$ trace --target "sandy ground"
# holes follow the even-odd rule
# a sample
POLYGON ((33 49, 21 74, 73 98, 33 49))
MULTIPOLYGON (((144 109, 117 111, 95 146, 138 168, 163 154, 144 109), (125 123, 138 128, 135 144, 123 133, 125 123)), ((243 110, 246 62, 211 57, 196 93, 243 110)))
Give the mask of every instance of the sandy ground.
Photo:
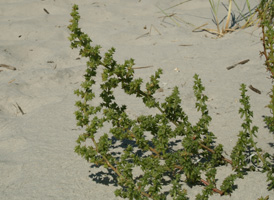
MULTIPOLYGON (((86 0, 0 0, 0 63, 16 67, 15 71, 1 67, 0 78, 0 200, 63 199, 117 199, 113 193, 116 188, 114 182, 106 177, 106 170, 96 168, 74 153, 75 141, 82 130, 77 127, 74 114, 77 97, 72 93, 82 83, 85 70, 85 59, 78 60, 78 51, 70 49, 68 26, 72 4, 77 3, 80 9, 81 20, 80 25, 91 37, 95 44, 99 44, 106 50, 113 46, 118 50, 114 57, 121 62, 125 59, 134 58, 137 66, 154 66, 150 68, 136 70, 136 75, 148 80, 149 76, 158 68, 162 68, 164 72, 161 79, 162 92, 156 94, 158 99, 164 99, 172 90, 172 86, 179 85, 184 108, 193 123, 199 116, 194 108, 194 97, 192 89, 194 73, 198 73, 202 79, 209 99, 208 105, 212 119, 211 129, 218 137, 218 142, 224 144, 225 150, 229 155, 234 145, 241 123, 238 113, 241 82, 261 90, 261 95, 248 89, 254 114, 254 124, 259 127, 258 146, 273 154, 273 137, 264 126, 263 115, 269 115, 269 110, 265 107, 269 101, 268 93, 271 87, 271 82, 263 64, 265 60, 258 55, 262 47, 260 40, 260 29, 253 27, 237 31, 219 39, 207 32, 191 32, 196 27, 208 23, 207 28, 216 28, 213 22, 209 2, 204 0, 195 0, 170 8, 182 2, 178 0, 133 0, 102 0, 98 1, 86 0), (229 70, 225 68, 249 58, 248 63, 229 70), (164 9, 167 14, 175 14, 172 19, 164 15, 159 8, 164 9)), ((249 174, 245 179, 237 181, 238 187, 231 197, 214 195, 209 199, 255 199, 267 195, 274 199, 274 192, 267 191, 265 174, 255 172, 249 174)), ((147 110, 133 98, 129 111, 134 117, 147 110)), ((200 186, 188 191, 190 199, 194 199, 200 186)), ((225 7, 221 5, 219 11, 220 20, 226 15, 225 7)), ((221 179, 228 169, 224 169, 219 175, 221 179)), ((252 7, 259 1, 252 0, 252 7)), ((234 8, 236 17, 239 15, 234 8)))

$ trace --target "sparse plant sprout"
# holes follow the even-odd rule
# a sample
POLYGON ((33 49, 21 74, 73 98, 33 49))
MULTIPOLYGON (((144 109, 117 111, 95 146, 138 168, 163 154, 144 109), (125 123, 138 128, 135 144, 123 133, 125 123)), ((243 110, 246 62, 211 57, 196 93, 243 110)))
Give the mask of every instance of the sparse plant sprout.
POLYGON ((269 200, 269 196, 265 196, 267 197, 261 197, 256 200, 269 200))
POLYGON ((75 113, 78 126, 84 128, 83 133, 79 135, 75 151, 89 162, 93 163, 97 166, 102 166, 114 172, 119 186, 115 192, 116 196, 131 199, 153 199, 157 200, 170 198, 177 199, 188 199, 186 185, 204 185, 201 193, 196 195, 196 199, 207 200, 214 192, 224 196, 233 192, 236 178, 244 178, 245 172, 255 170, 267 173, 269 189, 274 189, 273 167, 271 162, 272 156, 258 147, 255 141, 258 128, 252 125, 252 119, 253 115, 247 94, 246 86, 242 83, 239 113, 243 119, 242 129, 239 133, 237 142, 231 154, 231 160, 223 155, 223 144, 216 144, 216 136, 209 130, 211 119, 207 105, 208 98, 204 93, 205 89, 199 76, 195 73, 193 90, 196 100, 195 104, 196 110, 201 114, 197 124, 192 124, 189 120, 181 105, 179 87, 174 87, 172 93, 161 103, 153 96, 159 87, 160 77, 163 72, 160 68, 151 76, 149 81, 142 87, 143 79, 134 77, 134 59, 125 60, 123 64, 118 64, 114 57, 115 49, 111 48, 102 56, 99 45, 92 46, 92 40, 78 26, 80 18, 77 5, 74 5, 71 14, 72 18, 69 24, 71 47, 80 49, 79 55, 88 59, 86 72, 80 89, 76 90, 75 94, 81 99, 75 103, 78 109, 75 113), (116 100, 114 89, 119 88, 127 95, 132 95, 142 100, 147 109, 155 108, 159 111, 154 114, 144 114, 132 119, 127 112, 127 106, 119 104, 116 100), (219 167, 229 165, 233 166, 233 172, 226 177, 219 188, 216 187, 218 181, 216 177, 219 167), (106 124, 111 126, 105 134, 101 133, 102 129, 106 124), (101 81, 95 80, 100 67, 101 74, 101 81), (100 87, 99 96, 94 90, 95 83, 100 87), (118 153, 114 151, 118 144, 120 148, 118 153), (94 104, 94 98, 101 103, 94 104), (87 145, 86 141, 92 142, 87 145))

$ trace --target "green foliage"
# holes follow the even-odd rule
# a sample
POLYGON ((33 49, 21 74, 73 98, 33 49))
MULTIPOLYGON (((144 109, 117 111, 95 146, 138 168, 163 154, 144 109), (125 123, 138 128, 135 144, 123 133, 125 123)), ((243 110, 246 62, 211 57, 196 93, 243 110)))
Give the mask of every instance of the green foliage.
POLYGON ((240 176, 234 175, 236 174, 232 174, 230 175, 224 179, 224 180, 220 188, 221 188, 222 191, 224 191, 224 194, 228 194, 232 193, 234 185, 234 181, 240 176))
POLYGON ((269 196, 264 197, 266 198, 262 197, 261 197, 257 200, 268 200, 269 198, 269 196))
POLYGON ((260 53, 265 57, 265 64, 267 68, 267 69, 271 74, 272 78, 274 78, 274 36, 274 26, 273 28, 274 23, 273 18, 274 20, 274 1, 270 0, 261 0, 261 1, 257 10, 258 16, 261 20, 260 25, 262 29, 262 37, 261 39, 263 43, 263 46, 264 50, 260 53))
MULTIPOLYGON (((258 15, 261 20, 260 27, 261 25, 262 31, 262 35, 261 39, 263 44, 263 50, 260 54, 265 57, 265 65, 267 69, 271 74, 271 76, 274 80, 274 46, 274 26, 273 28, 274 23, 273 18, 274 20, 274 2, 271 0, 262 0, 257 10, 258 15)), ((273 116, 269 116, 265 117, 265 122, 270 131, 270 132, 274 133, 274 86, 273 84, 272 89, 270 96, 271 100, 268 106, 272 115, 273 116)))
POLYGON ((241 118, 244 118, 244 122, 242 124, 242 128, 243 130, 239 132, 237 144, 234 148, 231 154, 231 157, 233 161, 232 166, 237 170, 235 171, 240 172, 243 168, 247 166, 248 162, 248 158, 252 157, 253 161, 259 162, 257 154, 253 154, 255 150, 254 151, 254 147, 258 153, 262 151, 261 150, 256 148, 256 144, 254 141, 253 137, 256 137, 256 132, 258 132, 258 127, 254 126, 255 127, 251 127, 253 113, 250 109, 249 98, 246 94, 247 90, 246 91, 246 87, 243 83, 241 86, 241 97, 240 102, 243 106, 243 108, 240 108, 239 111, 241 118))
MULTIPOLYGON (((260 54, 265 57, 265 65, 267 69, 271 74, 271 78, 274 79, 274 24, 274 1, 270 0, 261 0, 260 4, 257 10, 258 16, 259 17, 261 21, 260 26, 262 30, 262 36, 261 38, 263 46, 263 50, 260 54)), ((274 133, 274 84, 270 93, 270 100, 271 98, 269 105, 267 106, 270 110, 271 116, 265 116, 264 120, 266 124, 266 125, 271 133, 274 133)), ((263 168, 267 173, 267 179, 270 183, 269 184, 268 189, 274 189, 274 178, 273 174, 274 170, 272 165, 270 164, 272 163, 265 161, 267 162, 264 162, 263 168)), ((269 154, 265 154, 263 159, 271 159, 271 156, 269 154)), ((272 158, 273 160, 273 155, 272 158)))
POLYGON ((270 96, 271 100, 269 104, 269 105, 266 106, 270 109, 270 113, 273 115, 271 116, 265 116, 265 119, 264 120, 267 126, 271 133, 274 133, 274 86, 273 84, 270 96))
POLYGON ((88 58, 85 79, 80 88, 74 93, 82 99, 75 103, 78 109, 75 113, 78 126, 84 128, 84 133, 79 135, 75 151, 89 162, 113 170, 116 174, 119 187, 115 192, 117 196, 130 199, 165 199, 169 196, 177 200, 188 199, 187 192, 183 187, 185 183, 191 185, 205 185, 202 193, 197 195, 195 199, 206 199, 215 192, 222 195, 232 193, 234 185, 234 180, 239 177, 243 177, 242 170, 247 164, 247 157, 259 164, 263 163, 263 169, 269 173, 270 180, 273 182, 270 162, 265 161, 271 156, 261 153, 260 149, 256 147, 253 137, 257 131, 257 127, 251 127, 253 113, 250 111, 249 98, 246 94, 245 85, 241 87, 242 94, 240 114, 244 118, 243 129, 239 135, 239 140, 232 153, 232 161, 223 156, 223 146, 215 141, 216 137, 209 129, 210 117, 206 102, 208 98, 204 93, 205 89, 198 75, 194 74, 194 84, 193 89, 196 100, 195 104, 197 111, 201 113, 199 120, 194 125, 189 122, 188 117, 181 106, 181 100, 178 87, 174 87, 172 92, 162 104, 154 98, 155 91, 160 88, 159 81, 162 70, 158 69, 145 85, 145 90, 142 90, 143 79, 134 79, 134 59, 127 60, 122 64, 118 64, 113 57, 116 49, 112 48, 101 57, 100 46, 92 46, 92 41, 78 26, 80 16, 78 12, 78 6, 74 5, 71 14, 72 18, 71 23, 68 27, 71 32, 70 40, 72 48, 80 48, 80 56, 88 58), (142 100, 147 109, 156 108, 159 112, 153 115, 141 115, 132 120, 126 112, 127 105, 118 105, 114 93, 115 88, 120 88, 128 95, 133 95, 142 100), (232 174, 225 178, 219 191, 216 187, 216 181, 217 167, 227 164, 232 164, 238 174, 232 174), (104 69, 101 75, 101 83, 95 82, 98 68, 104 69), (117 146, 117 141, 124 145, 119 154, 115 153, 117 146), (94 91, 95 84, 100 85, 100 94, 96 95, 94 91), (103 134, 101 128, 111 124, 109 131, 103 134), (96 97, 100 102, 96 107, 93 102, 96 97), (255 153, 251 159, 250 152, 253 148, 255 153), (164 188, 168 184, 170 189, 164 188), (87 141, 91 141, 87 147, 87 141))

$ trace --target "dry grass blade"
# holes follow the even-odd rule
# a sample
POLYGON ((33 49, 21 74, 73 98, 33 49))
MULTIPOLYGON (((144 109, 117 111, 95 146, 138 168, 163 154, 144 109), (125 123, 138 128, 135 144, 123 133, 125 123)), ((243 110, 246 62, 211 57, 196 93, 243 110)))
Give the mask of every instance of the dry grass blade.
POLYGON ((164 20, 166 18, 170 18, 179 28, 180 26, 180 24, 175 21, 172 17, 176 14, 175 13, 169 14, 167 14, 164 10, 157 6, 158 9, 165 15, 163 19, 164 20))
POLYGON ((164 10, 169 10, 170 9, 178 6, 188 2, 192 0, 186 0, 186 1, 179 3, 164 10))
POLYGON ((227 16, 227 18, 225 27, 225 31, 224 29, 225 33, 227 29, 228 30, 230 20, 232 5, 232 0, 229 0, 229 8, 227 16))
MULTIPOLYGON (((227 33, 232 32, 240 28, 242 29, 250 26, 256 24, 257 19, 254 19, 255 13, 251 14, 251 13, 253 9, 251 9, 248 0, 246 0, 246 3, 248 7, 250 15, 248 16, 250 16, 246 21, 246 23, 242 26, 241 27, 237 24, 236 26, 232 25, 230 25, 234 27, 230 28, 229 27, 231 19, 232 11, 232 2, 234 2, 238 10, 240 10, 239 6, 236 4, 235 0, 229 0, 229 4, 228 6, 226 20, 225 27, 221 29, 217 14, 220 1, 221 0, 218 0, 217 4, 213 2, 215 1, 213 0, 209 0, 215 23, 217 27, 217 30, 213 29, 210 29, 204 28, 199 31, 206 31, 212 34, 214 34, 220 37, 224 36, 227 33)), ((193 32, 196 31, 206 25, 203 25, 193 30, 193 32)), ((240 15, 243 17, 246 17, 246 15, 243 15, 240 11, 240 15)))
POLYGON ((184 23, 193 27, 195 27, 195 25, 193 25, 193 24, 182 19, 175 15, 174 14, 174 19, 175 19, 180 22, 184 23))
POLYGON ((237 9, 241 18, 245 20, 247 22, 240 28, 243 29, 254 25, 256 26, 258 25, 260 21, 256 14, 256 12, 255 12, 257 8, 257 6, 256 6, 253 8, 251 8, 251 6, 248 0, 246 0, 246 4, 248 9, 248 13, 243 13, 243 9, 242 11, 238 5, 235 0, 233 0, 233 2, 237 9))
POLYGON ((182 2, 177 4, 165 9, 162 9, 158 6, 157 6, 160 11, 158 12, 162 12, 165 16, 160 18, 163 18, 163 22, 165 18, 170 18, 176 25, 180 27, 180 24, 175 21, 177 21, 182 22, 188 25, 190 25, 194 27, 194 25, 182 19, 177 16, 176 17, 176 13, 169 14, 168 15, 165 11, 178 6, 191 1, 193 0, 186 0, 182 2))
POLYGON ((218 15, 217 17, 218 11, 220 0, 218 0, 218 2, 216 6, 213 0, 209 0, 210 5, 213 12, 213 16, 215 20, 218 32, 220 32, 219 24, 218 15))
POLYGON ((146 33, 141 35, 136 38, 136 40, 149 35, 151 33, 148 32, 146 33))
POLYGON ((204 24, 192 30, 192 32, 196 32, 197 30, 201 31, 205 29, 202 29, 201 28, 209 24, 207 23, 204 24), (199 30, 200 28, 201 30, 199 30))
POLYGON ((260 19, 257 18, 256 13, 253 13, 248 19, 246 22, 241 28, 242 29, 255 25, 256 26, 258 26, 260 22, 260 19), (255 16, 255 20, 254 18, 255 16))
POLYGON ((205 24, 204 24, 192 30, 192 32, 197 32, 206 31, 212 34, 214 34, 218 36, 218 37, 222 37, 223 35, 222 31, 220 31, 213 29, 201 28, 207 25, 209 24, 207 23, 205 24))
POLYGON ((152 24, 150 28, 150 33, 149 31, 150 35, 153 27, 155 31, 156 29, 156 32, 160 35, 161 35, 160 31, 152 24))
POLYGON ((141 38, 147 36, 151 35, 152 29, 153 27, 155 31, 160 35, 161 35, 161 34, 157 28, 152 24, 151 23, 150 30, 150 31, 137 37, 136 40, 141 38))

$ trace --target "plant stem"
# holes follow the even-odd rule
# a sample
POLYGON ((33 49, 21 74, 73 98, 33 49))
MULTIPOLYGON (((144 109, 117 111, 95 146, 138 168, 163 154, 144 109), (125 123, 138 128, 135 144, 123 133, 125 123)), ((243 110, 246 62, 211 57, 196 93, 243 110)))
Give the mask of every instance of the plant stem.
MULTIPOLYGON (((216 188, 213 188, 213 191, 220 194, 221 195, 225 194, 224 193, 224 192, 216 188)), ((207 180, 202 179, 201 178, 201 182, 206 185, 210 185, 211 184, 206 181, 207 180)))
POLYGON ((225 27, 225 32, 229 29, 229 25, 231 12, 232 4, 232 0, 229 0, 229 8, 228 12, 227 16, 228 14, 225 27))
MULTIPOLYGON (((199 143, 201 147, 207 150, 213 154, 216 152, 210 148, 206 146, 201 143, 199 143)), ((228 163, 232 164, 232 161, 228 159, 223 156, 222 155, 222 159, 228 163)))
MULTIPOLYGON (((216 188, 211 189, 215 192, 220 194, 221 195, 225 194, 224 193, 224 192, 216 188)), ((205 180, 201 178, 200 181, 202 183, 205 185, 210 185, 210 183, 209 183, 205 180)), ((179 166, 180 165, 175 165, 174 167, 183 171, 183 167, 179 166)))

